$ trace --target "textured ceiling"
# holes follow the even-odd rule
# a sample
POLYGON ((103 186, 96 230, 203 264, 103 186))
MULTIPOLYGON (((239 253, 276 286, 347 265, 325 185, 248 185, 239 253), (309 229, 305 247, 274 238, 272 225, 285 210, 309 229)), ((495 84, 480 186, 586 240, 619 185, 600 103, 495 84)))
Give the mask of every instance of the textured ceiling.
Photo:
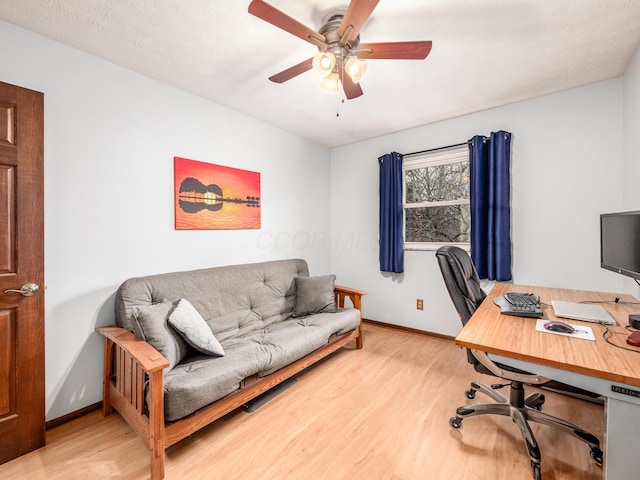
MULTIPOLYGON (((433 40, 433 48, 426 60, 372 60, 361 84, 365 95, 342 103, 340 96, 319 90, 320 79, 312 70, 281 84, 271 83, 268 77, 314 55, 316 47, 247 13, 248 0, 0 0, 0 18, 58 41, 264 121, 327 146, 338 146, 623 75, 640 42, 640 0, 381 0, 361 32, 362 42, 433 40)), ((319 0, 267 0, 271 5, 317 31, 325 12, 347 6, 347 1, 319 0)))

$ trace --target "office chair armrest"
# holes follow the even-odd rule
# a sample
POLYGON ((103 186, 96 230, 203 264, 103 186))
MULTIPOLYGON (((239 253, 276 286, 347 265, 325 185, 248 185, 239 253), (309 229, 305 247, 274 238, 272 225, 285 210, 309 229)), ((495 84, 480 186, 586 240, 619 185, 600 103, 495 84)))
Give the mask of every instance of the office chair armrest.
POLYGON ((540 375, 530 374, 523 374, 509 371, 501 368, 491 360, 485 352, 471 349, 471 351, 475 358, 490 371, 495 376, 509 380, 535 385, 547 383, 551 380, 540 375))

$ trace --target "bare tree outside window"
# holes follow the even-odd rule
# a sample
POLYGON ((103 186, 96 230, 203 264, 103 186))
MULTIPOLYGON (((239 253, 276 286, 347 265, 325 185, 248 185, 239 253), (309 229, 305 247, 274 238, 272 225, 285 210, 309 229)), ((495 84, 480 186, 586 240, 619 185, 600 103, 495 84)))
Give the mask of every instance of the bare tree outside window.
POLYGON ((436 245, 456 243, 469 243, 470 221, 469 190, 469 169, 468 154, 466 150, 456 155, 446 154, 427 160, 423 159, 415 162, 408 162, 404 167, 405 231, 405 244, 432 244, 422 246, 428 248, 436 245))

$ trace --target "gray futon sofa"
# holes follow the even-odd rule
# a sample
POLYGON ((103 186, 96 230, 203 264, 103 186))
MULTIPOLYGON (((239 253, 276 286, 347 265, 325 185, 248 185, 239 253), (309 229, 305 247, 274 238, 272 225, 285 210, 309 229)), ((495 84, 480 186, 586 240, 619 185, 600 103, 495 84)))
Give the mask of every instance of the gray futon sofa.
POLYGON ((353 340, 362 349, 361 298, 366 292, 334 285, 335 275, 310 276, 305 260, 293 259, 154 275, 126 280, 117 290, 115 302, 116 326, 100 327, 96 330, 105 337, 105 355, 103 412, 106 416, 115 408, 144 441, 150 451, 152 480, 164 478, 164 449, 289 378, 353 340), (344 308, 347 296, 353 308, 344 308))

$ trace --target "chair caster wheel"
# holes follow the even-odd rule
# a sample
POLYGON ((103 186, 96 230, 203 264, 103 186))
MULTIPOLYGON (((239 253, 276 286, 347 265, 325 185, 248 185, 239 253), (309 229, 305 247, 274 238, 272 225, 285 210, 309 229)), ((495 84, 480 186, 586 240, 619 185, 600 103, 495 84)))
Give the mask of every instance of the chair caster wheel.
POLYGON ((458 417, 451 417, 449 421, 450 427, 456 430, 460 430, 462 427, 462 419, 458 417))
POLYGON ((603 464, 603 453, 601 449, 597 447, 591 447, 591 449, 590 453, 591 457, 596 463, 596 464, 601 465, 603 464))
POLYGON ((472 389, 469 389, 465 391, 465 394, 467 398, 472 400, 475 399, 476 394, 476 390, 472 389))
POLYGON ((541 469, 540 464, 532 461, 531 464, 533 479, 536 480, 542 480, 541 469))

